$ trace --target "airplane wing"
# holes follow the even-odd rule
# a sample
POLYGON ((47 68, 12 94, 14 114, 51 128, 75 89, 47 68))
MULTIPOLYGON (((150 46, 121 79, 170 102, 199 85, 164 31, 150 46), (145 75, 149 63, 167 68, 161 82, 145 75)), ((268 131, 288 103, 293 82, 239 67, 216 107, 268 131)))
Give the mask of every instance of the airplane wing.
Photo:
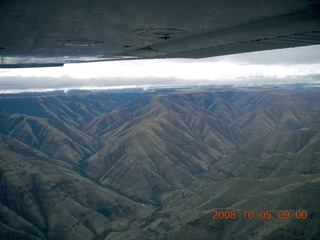
POLYGON ((132 59, 179 58, 200 58, 238 53, 320 44, 320 0, 218 0, 214 1, 202 0, 95 0, 56 0, 52 1, 36 0, 1 0, 0 5, 0 38, 1 68, 41 67, 56 66, 61 66, 66 63, 75 63, 132 59))

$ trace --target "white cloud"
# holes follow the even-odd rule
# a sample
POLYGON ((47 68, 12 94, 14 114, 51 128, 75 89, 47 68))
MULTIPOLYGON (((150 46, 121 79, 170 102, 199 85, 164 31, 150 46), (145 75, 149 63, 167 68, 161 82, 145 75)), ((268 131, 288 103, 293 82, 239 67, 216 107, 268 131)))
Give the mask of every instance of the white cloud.
POLYGON ((287 49, 232 55, 220 57, 200 59, 196 60, 190 59, 170 59, 119 61, 81 64, 67 64, 63 67, 58 68, 20 69, 4 69, 0 70, 0 90, 17 89, 29 89, 34 88, 39 89, 54 88, 85 88, 127 86, 158 85, 157 84, 167 85, 178 84, 216 83, 261 82, 261 80, 275 81, 280 79, 284 79, 294 81, 306 81, 307 76, 320 74, 320 45, 301 48, 287 49))

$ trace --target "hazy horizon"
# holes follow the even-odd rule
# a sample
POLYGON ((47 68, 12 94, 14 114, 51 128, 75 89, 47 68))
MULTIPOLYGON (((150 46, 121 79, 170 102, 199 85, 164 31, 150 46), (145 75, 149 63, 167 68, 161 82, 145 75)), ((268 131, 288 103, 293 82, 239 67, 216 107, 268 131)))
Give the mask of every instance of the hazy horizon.
POLYGON ((315 84, 320 83, 320 45, 282 49, 231 55, 199 59, 169 59, 118 61, 93 63, 71 64, 67 64, 63 67, 18 69, 0 69, 0 92, 4 93, 11 92, 37 91, 79 89, 101 89, 131 87, 146 88, 152 86, 160 86, 203 85, 219 85, 223 84, 246 85, 250 84, 254 85, 300 83, 311 83, 315 84))

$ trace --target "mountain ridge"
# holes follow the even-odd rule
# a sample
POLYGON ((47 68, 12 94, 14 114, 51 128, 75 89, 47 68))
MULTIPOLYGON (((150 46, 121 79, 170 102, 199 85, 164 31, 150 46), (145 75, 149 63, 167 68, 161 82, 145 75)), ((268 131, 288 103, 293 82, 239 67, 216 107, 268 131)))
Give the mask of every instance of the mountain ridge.
POLYGON ((311 239, 320 236, 317 224, 320 218, 320 206, 316 200, 320 193, 320 124, 320 100, 318 88, 205 88, 177 91, 154 91, 123 93, 106 92, 47 96, 9 96, 0 98, 0 210, 0 238, 27 239, 183 239, 201 237, 205 239, 217 238, 222 239, 238 238, 269 239, 273 237, 285 237, 295 239, 311 239), (239 216, 244 211, 255 210, 256 219, 212 220, 212 213, 214 209, 238 211, 239 216), (269 208, 275 216, 279 210, 289 210, 292 214, 289 220, 272 219, 267 221, 258 219, 259 211, 269 208), (308 210, 309 217, 299 225, 293 214, 298 209, 308 210))

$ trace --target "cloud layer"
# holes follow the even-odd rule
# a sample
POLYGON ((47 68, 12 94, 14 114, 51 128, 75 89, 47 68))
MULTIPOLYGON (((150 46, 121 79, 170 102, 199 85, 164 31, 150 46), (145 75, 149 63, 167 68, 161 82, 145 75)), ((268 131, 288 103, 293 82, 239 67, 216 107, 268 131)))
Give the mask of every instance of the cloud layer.
POLYGON ((311 75, 281 77, 259 76, 242 77, 238 78, 228 79, 208 80, 204 79, 193 79, 189 80, 174 78, 159 78, 155 77, 137 78, 101 78, 79 79, 73 78, 68 76, 64 76, 59 78, 49 77, 1 77, 1 87, 0 92, 5 93, 29 91, 65 90, 74 89, 103 89, 125 87, 138 87, 147 88, 151 86, 170 87, 188 85, 222 85, 226 84, 243 85, 285 84, 292 83, 315 83, 320 84, 320 74, 309 74, 311 75))
POLYGON ((19 69, 0 69, 0 92, 54 89, 66 89, 77 88, 86 89, 120 87, 128 86, 132 87, 139 86, 169 86, 199 84, 271 84, 295 82, 318 82, 320 73, 320 45, 250 53, 232 55, 194 60, 195 59, 174 59, 119 61, 84 64, 71 64, 61 68, 19 69))

